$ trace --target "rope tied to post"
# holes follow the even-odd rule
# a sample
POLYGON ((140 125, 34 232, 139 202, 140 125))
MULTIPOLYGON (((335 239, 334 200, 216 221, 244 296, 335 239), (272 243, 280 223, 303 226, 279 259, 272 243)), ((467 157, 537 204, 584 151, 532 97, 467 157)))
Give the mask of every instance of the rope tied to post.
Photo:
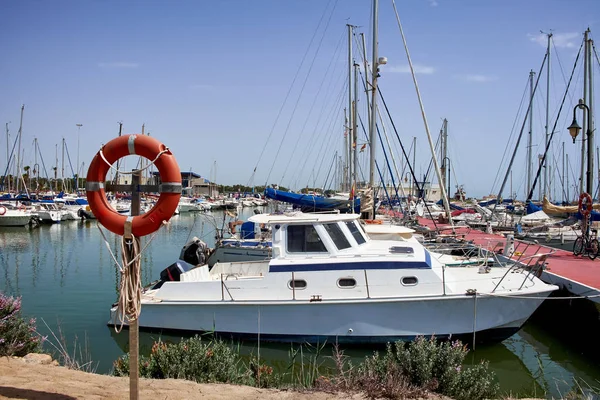
MULTIPOLYGON (((121 263, 114 254, 106 237, 99 224, 96 224, 99 230, 110 255, 118 269, 120 274, 119 289, 119 297, 116 303, 117 311, 113 316, 113 324, 117 333, 121 332, 127 317, 127 321, 137 320, 141 312, 141 297, 143 290, 141 282, 141 257, 148 247, 158 234, 157 230, 140 250, 140 239, 132 235, 130 228, 128 233, 126 223, 126 235, 123 236, 121 242, 121 263)), ((168 221, 163 221, 162 226, 168 225, 168 221)))

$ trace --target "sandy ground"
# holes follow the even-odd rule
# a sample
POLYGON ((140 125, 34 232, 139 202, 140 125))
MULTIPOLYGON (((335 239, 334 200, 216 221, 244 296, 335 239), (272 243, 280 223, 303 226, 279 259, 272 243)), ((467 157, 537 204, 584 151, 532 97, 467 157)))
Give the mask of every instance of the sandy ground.
MULTIPOLYGON (((129 399, 129 378, 125 378, 81 372, 50 364, 39 364, 40 360, 27 361, 20 358, 10 358, 2 357, 0 361, 0 399, 70 400, 75 399, 129 399)), ((303 393, 268 389, 261 389, 245 386, 218 384, 199 384, 189 381, 169 379, 165 380, 139 379, 139 399, 148 399, 173 400, 180 399, 205 399, 290 400, 313 400, 363 399, 360 395, 349 396, 310 392, 303 393)))

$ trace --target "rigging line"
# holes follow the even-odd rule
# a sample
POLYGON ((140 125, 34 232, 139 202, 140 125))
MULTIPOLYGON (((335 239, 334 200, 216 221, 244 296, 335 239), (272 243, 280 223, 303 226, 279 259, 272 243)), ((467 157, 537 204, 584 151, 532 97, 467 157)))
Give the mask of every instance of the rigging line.
MULTIPOLYGON (((336 60, 344 38, 343 31, 335 51, 332 57, 330 57, 330 61, 325 73, 320 84, 318 85, 318 89, 315 95, 315 99, 319 99, 321 92, 325 86, 324 84, 329 77, 334 60, 336 60)), ((312 113, 317 102, 313 101, 311 104, 308 114, 304 120, 304 122, 298 134, 298 137, 294 148, 298 148, 298 145, 301 139, 309 120, 312 113)), ((293 154, 288 160, 288 162, 282 174, 280 181, 283 182, 285 176, 291 163, 294 158, 293 154)), ((321 112, 317 121, 317 126, 321 117, 324 109, 322 106, 321 112)), ((329 79, 329 86, 331 86, 333 79, 329 79)))
MULTIPOLYGON (((330 132, 329 135, 326 146, 321 146, 317 155, 316 160, 320 160, 320 165, 319 163, 318 171, 322 171, 322 166, 325 159, 325 152, 333 147, 331 143, 337 135, 337 133, 333 126, 336 121, 337 120, 332 116, 336 113, 333 113, 331 118, 329 127, 326 131, 330 132)), ((340 108, 345 101, 345 96, 340 96, 339 106, 340 108)), ((318 172, 315 177, 315 180, 319 178, 321 172, 318 172)), ((315 139, 312 144, 314 146, 317 142, 315 139)))
MULTIPOLYGON (((412 165, 410 164, 410 160, 406 152, 401 140, 394 122, 392 118, 388 107, 381 90, 380 86, 378 86, 377 89, 381 100, 383 104, 396 136, 402 150, 403 155, 407 162, 407 165, 412 176, 418 193, 425 195, 424 188, 420 186, 414 170, 412 165)), ((425 201, 424 203, 425 207, 430 216, 432 215, 429 207, 425 201)), ((437 231, 437 224, 434 218, 433 220, 434 226, 437 231)))
POLYGON ((330 5, 333 0, 329 0, 314 31, 309 43, 306 49, 300 64, 289 87, 283 102, 278 112, 274 122, 256 163, 253 171, 256 172, 258 166, 274 132, 277 124, 280 118, 297 79, 304 64, 318 32, 325 17, 327 11, 330 5))
MULTIPOLYGON (((377 130, 377 134, 381 145, 386 164, 389 170, 391 179, 395 189, 397 199, 400 200, 398 194, 398 190, 396 189, 396 185, 391 167, 385 147, 383 141, 381 133, 378 125, 376 125, 377 130)), ((388 137, 387 138, 387 133, 385 129, 383 129, 386 139, 388 147, 390 147, 390 154, 391 152, 391 148, 388 137)), ((392 160, 394 164, 394 168, 396 169, 396 174, 398 173, 395 161, 392 155, 392 160)), ((404 212, 401 201, 400 202, 400 211, 404 212)), ((401 192, 405 198, 404 189, 399 185, 401 188, 401 192)), ((378 111, 380 120, 382 120, 380 113, 378 108, 378 111)), ((385 187, 385 183, 382 178, 383 187, 385 187)), ((384 126, 383 121, 380 125, 384 126)), ((400 181, 401 183, 401 177, 399 177, 400 181)))
POLYGON ((271 168, 268 173, 265 185, 266 186, 271 174, 273 170, 278 156, 286 137, 296 112, 300 99, 301 98, 315 63, 317 56, 318 55, 330 23, 337 4, 339 0, 335 0, 335 2, 328 19, 316 50, 303 83, 293 108, 292 113, 289 119, 285 130, 275 155, 271 168))
MULTIPOLYGON (((384 121, 380 108, 377 108, 377 114, 381 122, 381 126, 383 131, 387 146, 389 150, 395 172, 401 182, 402 177, 399 176, 399 172, 396 161, 396 157, 395 157, 392 145, 391 145, 384 121)), ((399 185, 402 196, 406 198, 406 194, 402 185, 399 185)), ((386 157, 386 161, 390 170, 390 175, 394 176, 390 166, 384 149, 384 154, 386 157)), ((383 142, 381 138, 381 135, 379 131, 379 127, 377 127, 377 132, 380 137, 381 145, 383 149, 383 142)), ((397 189, 396 191, 396 196, 398 196, 397 189)))
POLYGON ((338 81, 334 88, 341 87, 337 91, 332 89, 327 89, 330 96, 323 104, 332 104, 331 108, 323 107, 318 121, 313 128, 312 133, 308 142, 310 146, 304 148, 301 159, 305 160, 312 151, 312 147, 316 145, 315 141, 315 137, 321 125, 324 129, 328 124, 330 129, 333 121, 329 120, 334 117, 337 110, 341 110, 343 107, 343 101, 340 103, 348 89, 348 82, 343 74, 338 77, 338 81))
MULTIPOLYGON (((392 0, 392 4, 395 12, 396 19, 401 36, 408 63, 410 68, 413 82, 417 97, 426 134, 433 160, 438 181, 442 182, 441 173, 437 161, 434 148, 424 107, 414 68, 410 54, 408 49, 407 42, 402 26, 396 6, 395 0, 392 0)), ((441 185, 440 191, 444 200, 444 206, 453 234, 454 232, 454 224, 452 220, 450 206, 445 188, 441 185)), ((371 123, 372 123, 376 120, 376 116, 372 115, 371 123)))
POLYGON ((536 184, 541 172, 542 166, 544 165, 546 156, 553 137, 556 131, 556 126, 558 123, 562 109, 575 73, 575 71, 583 46, 583 42, 578 52, 565 92, 560 108, 548 141, 541 161, 538 166, 538 170, 527 198, 526 201, 526 205, 530 202, 534 192, 536 184))
MULTIPOLYGON (((337 98, 338 98, 337 102, 332 104, 327 117, 323 123, 324 129, 325 132, 329 132, 330 135, 336 135, 338 131, 332 128, 336 120, 335 117, 336 113, 340 110, 344 102, 344 94, 347 89, 347 83, 343 75, 341 75, 339 80, 341 84, 341 88, 338 92, 337 98)), ((307 142, 307 144, 302 153, 301 159, 303 159, 302 167, 296 172, 296 181, 303 179, 301 175, 310 159, 311 159, 310 154, 314 154, 313 148, 322 142, 317 140, 316 136, 319 131, 316 126, 311 136, 307 142)), ((317 152, 316 160, 320 159, 321 152, 325 150, 325 146, 321 146, 318 153, 317 152)), ((328 141, 332 141, 330 137, 328 141)))
MULTIPOLYGON (((508 153, 509 147, 514 134, 516 125, 523 107, 527 90, 529 86, 529 76, 528 76, 520 103, 512 125, 508 141, 507 141, 505 149, 500 162, 500 166, 504 165, 505 159, 508 153)), ((501 168, 498 168, 491 189, 491 193, 495 192, 495 187, 498 182, 500 174, 501 168)))
POLYGON ((597 63, 600 68, 600 59, 598 55, 596 47, 594 42, 592 42, 592 45, 593 49, 597 62, 597 63))
MULTIPOLYGON (((528 103, 527 111, 524 118, 516 144, 507 169, 502 183, 500 187, 497 195, 495 204, 492 213, 496 212, 496 208, 500 201, 505 186, 512 168, 513 163, 527 122, 527 118, 532 111, 532 107, 533 97, 531 97, 528 103)), ((548 54, 546 53, 539 71, 533 91, 536 92, 538 87, 539 82, 541 77, 541 73, 545 64, 548 59, 548 54)))
POLYGON ((332 169, 335 167, 335 163, 337 159, 338 155, 337 151, 336 151, 333 156, 331 165, 330 166, 327 176, 323 185, 322 186, 322 191, 324 194, 325 188, 325 186, 327 186, 328 181, 331 174, 332 169))

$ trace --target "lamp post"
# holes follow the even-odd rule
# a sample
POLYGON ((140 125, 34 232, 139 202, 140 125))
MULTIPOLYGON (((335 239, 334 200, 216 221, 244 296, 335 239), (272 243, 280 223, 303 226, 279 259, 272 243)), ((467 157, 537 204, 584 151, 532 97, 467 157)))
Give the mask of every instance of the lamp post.
POLYGON ((573 120, 572 124, 568 128, 569 132, 572 138, 574 144, 580 130, 582 129, 577 122, 576 117, 576 112, 577 108, 581 108, 587 110, 587 130, 586 134, 588 142, 587 143, 587 160, 586 183, 586 190, 591 196, 593 192, 592 172, 593 166, 593 149, 591 144, 592 142, 593 134, 590 128, 591 124, 591 115, 589 107, 580 99, 578 104, 574 107, 573 112, 573 120))
POLYGON ((80 133, 80 129, 82 126, 83 125, 79 123, 75 125, 78 127, 77 142, 77 168, 76 173, 77 179, 76 188, 77 194, 79 191, 79 147, 80 149, 79 143, 80 133))

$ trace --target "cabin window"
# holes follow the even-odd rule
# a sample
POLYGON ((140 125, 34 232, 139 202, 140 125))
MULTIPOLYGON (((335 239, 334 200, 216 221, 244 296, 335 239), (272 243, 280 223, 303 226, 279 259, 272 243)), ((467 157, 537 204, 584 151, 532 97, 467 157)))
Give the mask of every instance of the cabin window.
POLYGON ((291 280, 288 282, 288 286, 290 290, 296 289, 294 290, 304 289, 307 287, 307 283, 305 280, 299 279, 295 279, 297 280, 291 280))
POLYGON ((356 281, 354 278, 348 277, 346 278, 340 278, 338 281, 338 286, 341 288, 352 288, 356 287, 356 281))
POLYGON ((289 225, 287 228, 287 248, 289 253, 300 253, 309 252, 326 253, 327 250, 314 226, 312 225, 289 225))
POLYGON ((323 225, 329 234, 338 250, 342 250, 351 247, 351 245, 337 223, 331 223, 323 225))
POLYGON ((418 281, 417 277, 413 276, 405 276, 407 277, 402 277, 401 281, 402 285, 409 286, 413 286, 417 285, 418 281))
POLYGON ((346 224, 352 235, 356 241, 359 245, 363 244, 366 240, 365 239, 359 230, 359 229, 355 221, 347 221, 346 224))

